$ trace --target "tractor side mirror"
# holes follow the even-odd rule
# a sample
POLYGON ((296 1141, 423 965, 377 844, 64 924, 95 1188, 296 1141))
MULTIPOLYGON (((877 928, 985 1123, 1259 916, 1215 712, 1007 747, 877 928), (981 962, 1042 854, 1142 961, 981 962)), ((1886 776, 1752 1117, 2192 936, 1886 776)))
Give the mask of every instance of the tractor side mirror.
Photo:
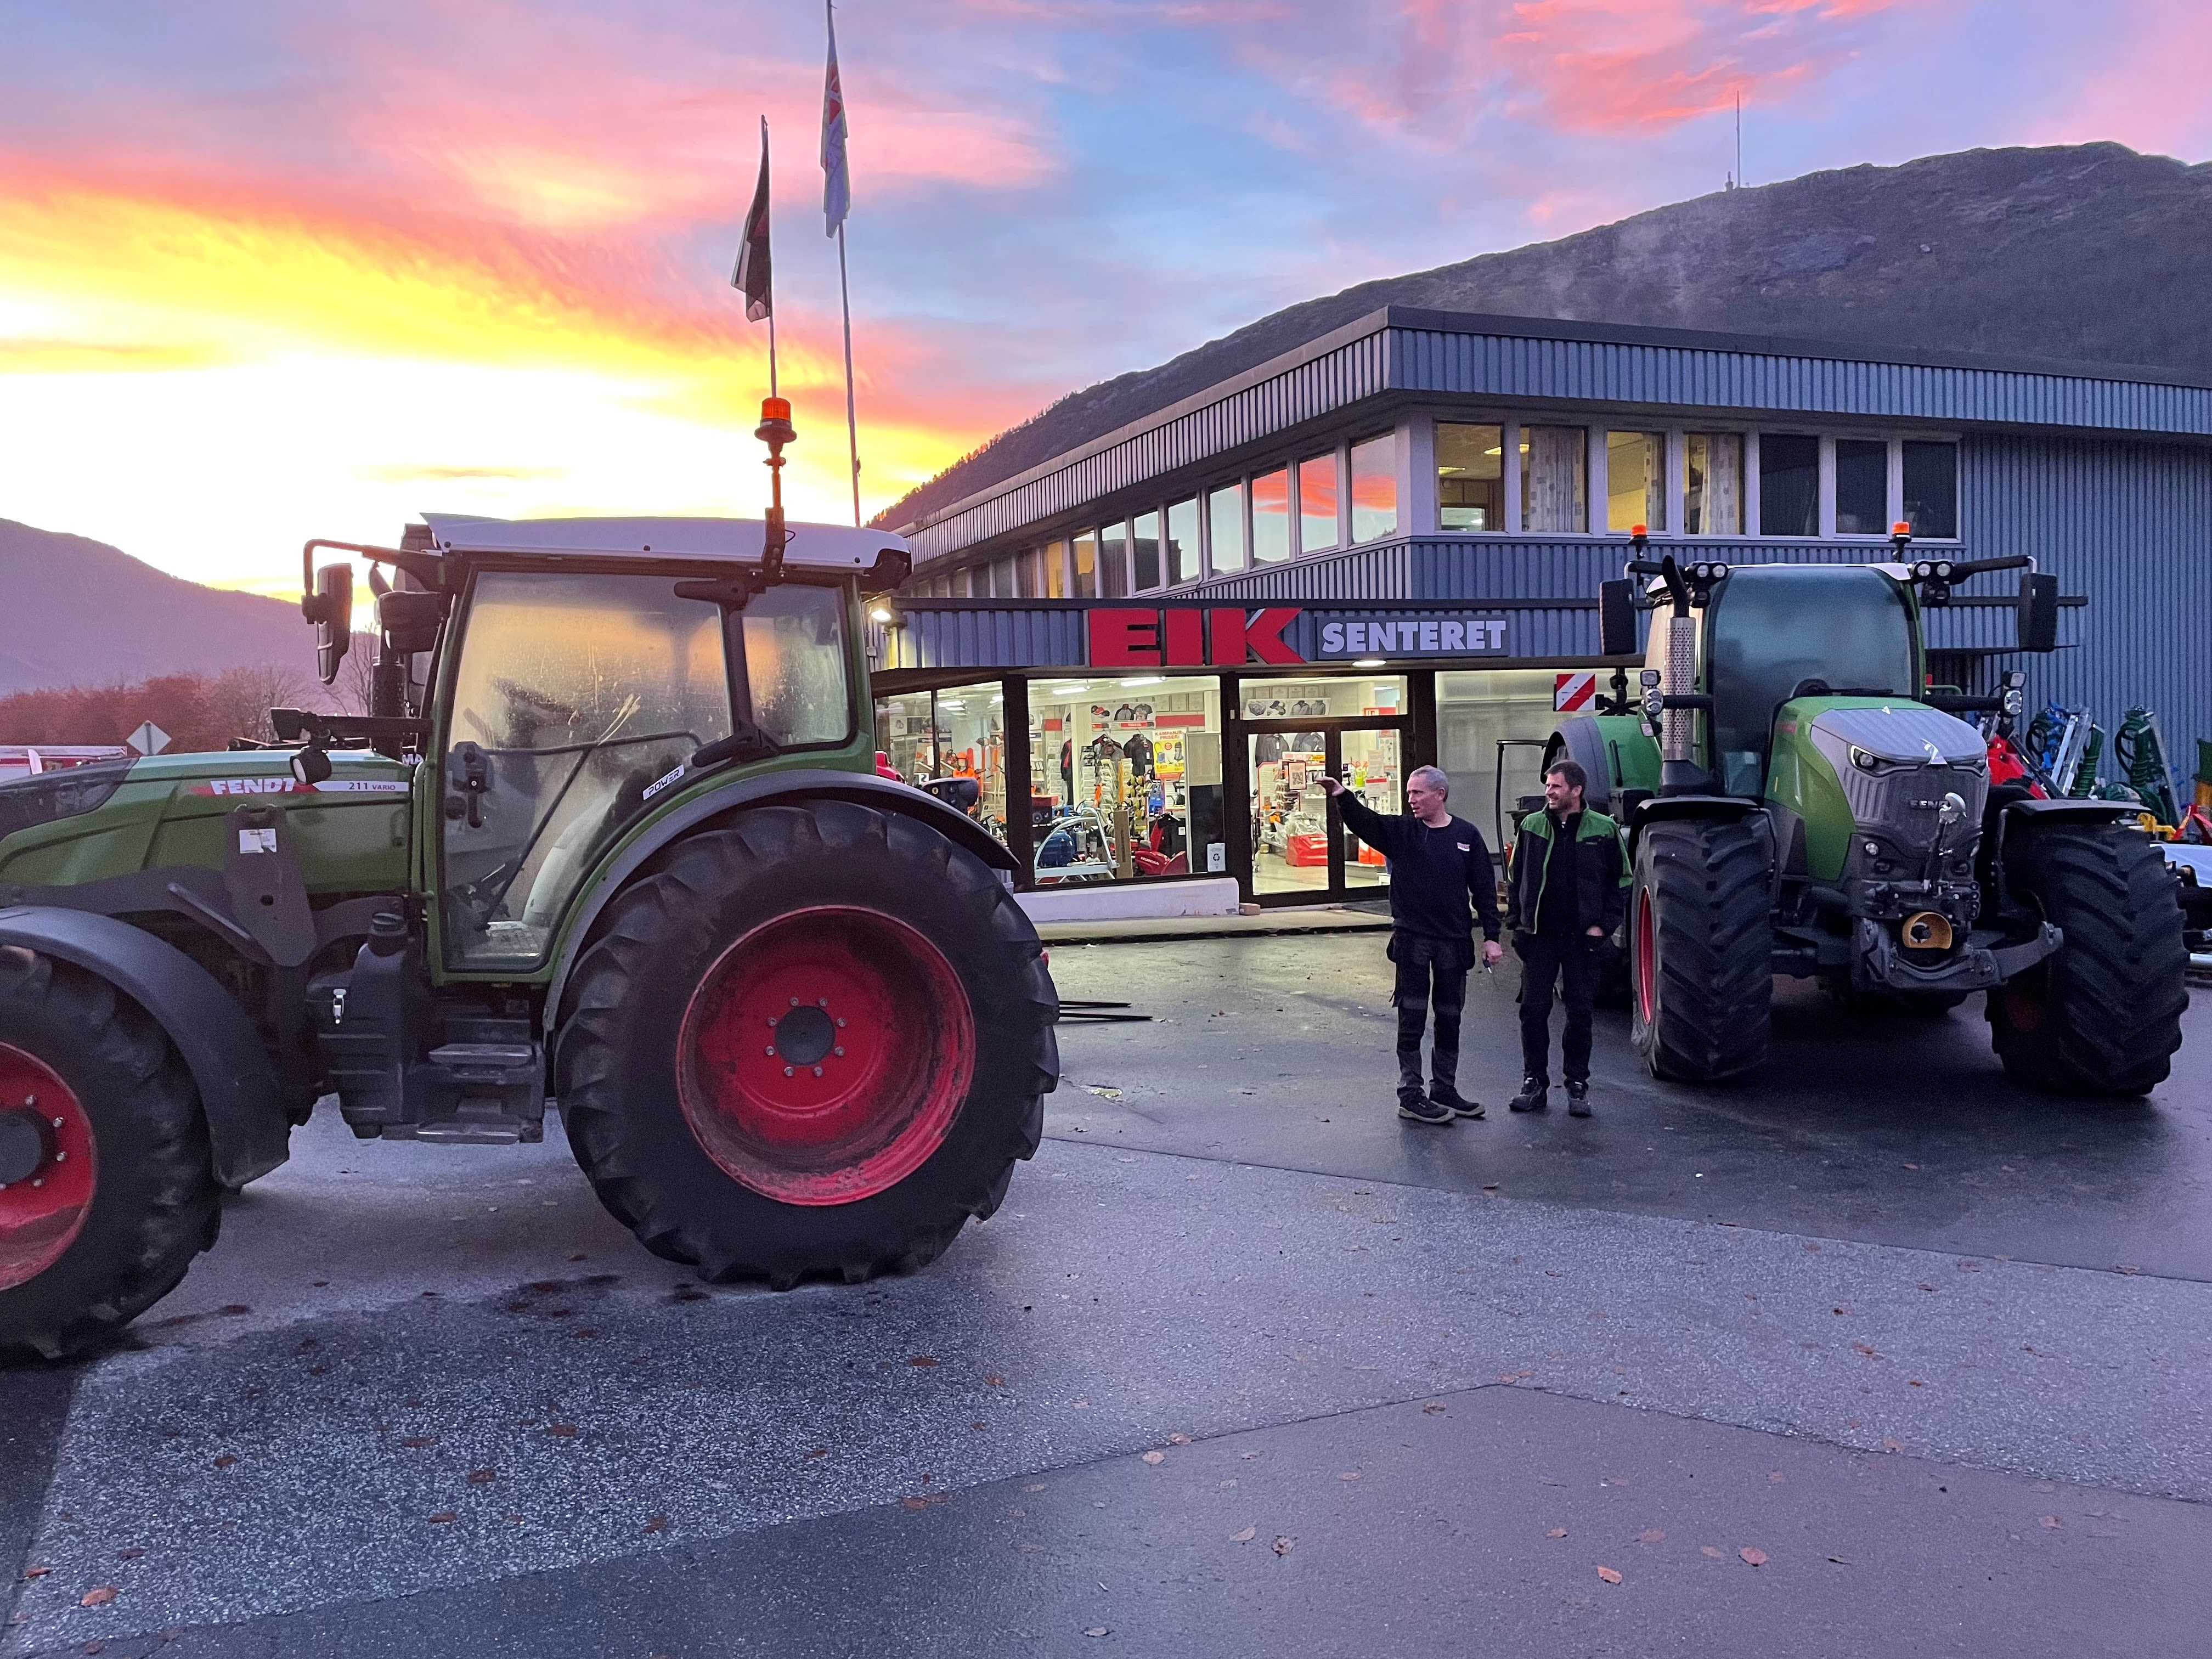
POLYGON ((350 564, 337 563, 322 567, 317 571, 315 594, 304 608, 316 628, 318 673, 322 684, 333 684, 351 644, 352 574, 350 564))
POLYGON ((1607 580, 1600 585, 1600 655, 1612 657, 1637 655, 1638 649, 1633 581, 1626 578, 1607 580))
POLYGON ((2031 572, 2021 579, 2018 611, 2018 647, 2026 652, 2049 653, 2057 649, 2059 584, 2057 576, 2031 572))

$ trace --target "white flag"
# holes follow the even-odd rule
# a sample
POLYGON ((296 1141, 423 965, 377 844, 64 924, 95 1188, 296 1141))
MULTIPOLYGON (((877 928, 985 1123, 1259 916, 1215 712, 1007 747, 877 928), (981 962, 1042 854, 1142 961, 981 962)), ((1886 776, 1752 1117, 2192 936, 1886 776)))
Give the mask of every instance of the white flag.
POLYGON ((834 236, 849 212, 850 195, 846 150, 848 131, 837 60, 833 9, 825 5, 830 27, 821 143, 821 162, 825 173, 824 199, 825 234, 834 236))

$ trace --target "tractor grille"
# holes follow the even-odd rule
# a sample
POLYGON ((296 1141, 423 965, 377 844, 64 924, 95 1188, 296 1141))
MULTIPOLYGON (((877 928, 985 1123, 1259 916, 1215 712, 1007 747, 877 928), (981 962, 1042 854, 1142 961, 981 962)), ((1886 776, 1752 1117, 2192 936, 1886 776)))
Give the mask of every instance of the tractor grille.
POLYGON ((1948 792, 1958 793, 1968 809, 1963 828, 1953 830, 1953 845, 1978 830, 1987 788, 1986 771, 1978 767, 1958 765, 1904 767, 1873 774, 1848 763, 1837 768, 1856 824, 1863 830, 1882 831, 1899 844, 1923 848, 1932 844, 1942 801, 1948 792))

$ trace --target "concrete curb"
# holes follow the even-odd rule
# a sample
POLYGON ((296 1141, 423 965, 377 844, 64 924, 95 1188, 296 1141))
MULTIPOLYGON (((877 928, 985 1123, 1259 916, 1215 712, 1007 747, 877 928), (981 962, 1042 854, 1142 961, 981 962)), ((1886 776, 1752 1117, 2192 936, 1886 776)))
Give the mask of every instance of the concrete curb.
POLYGON ((1299 934, 1388 932, 1392 925, 1388 917, 1359 911, 1332 909, 1282 909, 1250 915, 1048 923, 1038 925, 1038 935, 1048 945, 1132 943, 1299 934))

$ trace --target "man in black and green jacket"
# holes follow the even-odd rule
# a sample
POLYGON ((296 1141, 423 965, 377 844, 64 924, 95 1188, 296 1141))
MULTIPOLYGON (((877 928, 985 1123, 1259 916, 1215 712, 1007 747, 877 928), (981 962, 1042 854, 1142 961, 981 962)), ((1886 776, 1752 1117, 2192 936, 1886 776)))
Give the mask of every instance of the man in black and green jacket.
POLYGON ((1562 1043, 1563 1072, 1571 1115, 1589 1116, 1588 1083, 1598 946, 1624 918, 1630 877, 1615 822, 1583 805, 1587 776, 1577 763, 1562 759, 1548 769, 1545 781, 1546 808, 1521 821, 1509 861, 1506 925, 1523 967, 1520 1014, 1525 1075, 1522 1091, 1510 1103, 1512 1111, 1540 1111, 1547 1106, 1549 1019, 1555 981, 1563 981, 1565 1018, 1562 1043))

